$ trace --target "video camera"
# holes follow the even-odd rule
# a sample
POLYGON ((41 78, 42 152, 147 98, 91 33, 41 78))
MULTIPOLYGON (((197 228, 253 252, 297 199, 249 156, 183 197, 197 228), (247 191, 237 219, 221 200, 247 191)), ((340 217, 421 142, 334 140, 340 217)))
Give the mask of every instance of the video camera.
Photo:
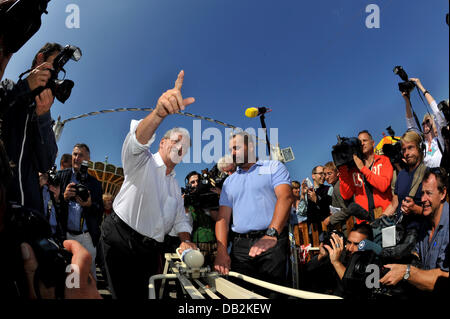
POLYGON ((184 195, 184 203, 185 207, 192 206, 201 208, 206 209, 213 209, 217 210, 219 207, 219 195, 210 190, 215 187, 222 188, 224 182, 227 177, 227 175, 221 172, 217 168, 216 164, 211 170, 203 169, 198 182, 198 186, 194 188, 187 184, 185 188, 181 188, 182 192, 184 195))
POLYGON ((403 170, 406 166, 405 162, 402 160, 403 156, 401 150, 401 146, 400 139, 396 138, 394 130, 393 130, 390 125, 386 130, 387 130, 392 139, 398 141, 394 144, 384 144, 382 148, 383 154, 389 158, 392 165, 399 164, 403 170))
POLYGON ((76 178, 80 182, 73 187, 76 189, 76 196, 79 196, 83 202, 87 201, 90 195, 88 189, 87 185, 86 187, 88 176, 88 161, 83 161, 80 167, 80 169, 76 176, 76 178))
MULTIPOLYGON (((376 281, 386 275, 391 270, 383 266, 387 264, 411 264, 415 266, 419 266, 419 261, 417 257, 411 253, 416 242, 418 232, 414 231, 406 234, 404 239, 400 240, 402 229, 397 235, 397 244, 392 247, 383 247, 375 242, 366 239, 361 241, 358 247, 358 251, 353 253, 342 279, 344 285, 349 294, 355 296, 367 294, 369 299, 378 299, 387 297, 406 298, 411 290, 405 283, 401 282, 394 286, 388 286, 368 287, 368 276, 375 270, 379 270, 379 278, 375 278, 376 281)), ((376 282, 371 283, 376 284, 376 282)))
POLYGON ((43 13, 47 14, 47 6, 50 0, 17 0, 15 1, 6 1, 0 8, 0 31, 3 38, 3 43, 6 55, 17 52, 39 29, 41 25, 41 17, 43 13))
MULTIPOLYGON (((14 203, 10 203, 9 208, 9 216, 10 230, 14 237, 14 244, 18 247, 24 242, 29 244, 32 248, 38 263, 38 267, 35 276, 35 282, 42 281, 47 288, 54 287, 57 298, 64 298, 64 292, 67 266, 71 264, 72 254, 63 248, 62 241, 64 239, 52 237, 51 226, 44 216, 38 212, 23 207, 14 203)), ((38 290, 38 284, 34 287, 38 290)))
POLYGON ((338 143, 332 147, 332 158, 337 168, 343 165, 347 165, 350 168, 356 166, 353 159, 353 154, 356 154, 359 158, 363 158, 362 149, 362 145, 358 138, 354 137, 350 138, 345 137, 341 137, 337 135, 338 143))
POLYGON ((409 96, 410 93, 416 86, 414 82, 409 80, 407 73, 404 70, 401 66, 396 66, 393 71, 396 74, 405 82, 402 82, 398 83, 399 91, 405 93, 409 96))

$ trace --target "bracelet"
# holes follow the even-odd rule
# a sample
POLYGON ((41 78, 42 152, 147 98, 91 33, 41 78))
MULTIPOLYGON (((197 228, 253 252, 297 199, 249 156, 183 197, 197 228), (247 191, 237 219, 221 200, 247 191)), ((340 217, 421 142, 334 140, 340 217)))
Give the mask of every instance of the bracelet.
POLYGON ((185 240, 182 242, 187 243, 191 243, 191 241, 189 240, 185 240))
POLYGON ((430 94, 428 90, 425 90, 425 92, 423 92, 424 97, 427 93, 430 94))

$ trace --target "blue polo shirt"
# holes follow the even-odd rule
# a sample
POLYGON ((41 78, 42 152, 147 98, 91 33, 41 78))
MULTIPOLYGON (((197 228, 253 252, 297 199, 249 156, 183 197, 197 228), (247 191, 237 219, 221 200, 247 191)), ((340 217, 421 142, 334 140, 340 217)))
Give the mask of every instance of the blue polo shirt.
POLYGON ((250 231, 255 231, 267 229, 273 217, 275 206, 277 200, 274 189, 279 185, 284 184, 291 184, 290 175, 285 165, 278 161, 265 160, 257 162, 247 171, 237 168, 236 172, 225 180, 221 193, 219 202, 220 206, 226 206, 232 208, 233 223, 231 228, 233 232, 242 233, 246 233, 250 231))
POLYGON ((421 258, 422 265, 422 269, 428 270, 431 269, 440 268, 442 271, 449 272, 449 261, 447 256, 446 258, 446 250, 448 249, 449 239, 449 204, 445 202, 439 223, 430 241, 431 223, 427 218, 427 222, 423 224, 419 234, 418 242, 416 246, 416 250, 421 258))

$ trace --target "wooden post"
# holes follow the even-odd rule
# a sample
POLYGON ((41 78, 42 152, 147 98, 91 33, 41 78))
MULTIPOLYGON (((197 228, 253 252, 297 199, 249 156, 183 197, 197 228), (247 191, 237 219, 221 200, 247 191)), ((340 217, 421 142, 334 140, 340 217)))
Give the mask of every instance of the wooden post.
POLYGON ((299 224, 299 231, 301 234, 302 241, 301 242, 299 246, 303 245, 306 246, 309 244, 308 227, 306 222, 303 222, 299 224))

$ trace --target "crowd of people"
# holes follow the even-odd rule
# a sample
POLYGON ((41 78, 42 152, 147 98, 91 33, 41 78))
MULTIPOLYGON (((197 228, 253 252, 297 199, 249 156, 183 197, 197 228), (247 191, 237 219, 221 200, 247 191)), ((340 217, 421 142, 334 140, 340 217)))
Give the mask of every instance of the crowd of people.
MULTIPOLYGON (((448 120, 430 93, 417 78, 409 79, 424 95, 433 112, 425 115, 421 128, 413 119, 408 92, 404 92, 407 129, 399 141, 400 161, 375 152, 375 142, 368 130, 360 130, 357 136, 359 150, 345 164, 335 165, 334 161, 312 168, 312 183, 307 177, 301 182, 292 179, 286 166, 277 160, 258 160, 253 136, 245 132, 235 132, 229 139, 230 154, 216 163, 223 182, 208 187, 207 194, 217 202, 205 206, 200 197, 193 196, 201 188, 202 174, 194 171, 186 175, 186 190, 183 194, 175 176, 175 169, 191 145, 190 133, 179 126, 167 131, 159 141, 158 153, 150 153, 149 148, 155 141, 155 133, 163 121, 195 102, 195 98, 182 98, 184 72, 180 71, 173 87, 161 95, 153 111, 140 121, 132 121, 122 149, 124 182, 116 196, 103 192, 101 183, 88 173, 86 165, 90 158, 90 147, 82 142, 74 145, 71 154, 62 154, 58 171, 55 165, 58 149, 52 127, 51 108, 54 102, 54 92, 47 86, 54 60, 63 49, 58 43, 48 43, 34 56, 31 73, 20 81, 3 80, 0 85, 1 140, 0 145, 0 297, 29 299, 42 298, 101 298, 96 286, 96 267, 101 268, 114 299, 148 299, 148 281, 151 276, 161 272, 163 254, 178 246, 181 250, 200 249, 212 270, 224 275, 233 271, 279 285, 292 286, 287 273, 302 272, 304 279, 297 288, 351 298, 374 298, 374 290, 365 285, 367 276, 358 277, 355 264, 368 256, 382 270, 376 284, 384 286, 382 296, 407 297, 448 291, 449 230, 448 179, 448 141, 441 131, 448 127, 448 120), (62 250, 71 254, 66 264, 77 265, 81 283, 78 287, 58 286, 58 268, 43 257, 41 241, 50 238, 60 255, 62 250), (300 242, 293 242, 289 232, 298 227, 306 229, 307 237, 319 233, 320 241, 318 253, 311 252, 303 265, 293 270, 291 245, 302 246, 300 242), (30 220, 38 220, 40 228, 26 228, 30 220), (25 222, 16 222, 25 213, 25 222), (32 235, 23 229, 33 229, 32 235), (39 87, 46 88, 35 94, 39 87)), ((0 29, 0 79, 12 54, 4 41, 6 34, 0 29)), ((268 292, 269 298, 283 298, 280 293, 268 292)), ((261 294, 267 293, 257 287, 247 287, 261 294)), ((10 6, 10 0, 0 4, 10 6)))

